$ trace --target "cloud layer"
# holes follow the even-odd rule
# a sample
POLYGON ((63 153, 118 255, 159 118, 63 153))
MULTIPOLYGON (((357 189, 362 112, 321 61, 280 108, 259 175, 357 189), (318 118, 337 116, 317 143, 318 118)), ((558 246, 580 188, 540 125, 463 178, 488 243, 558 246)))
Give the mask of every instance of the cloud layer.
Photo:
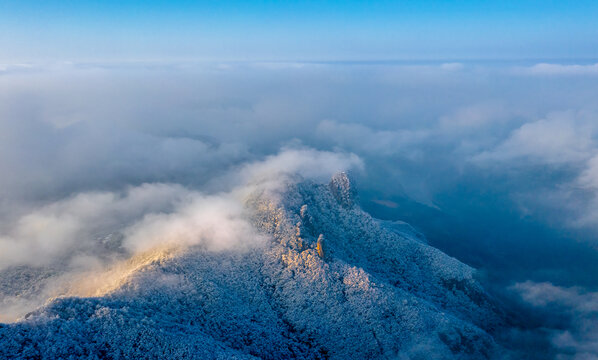
MULTIPOLYGON (((339 168, 360 168, 356 176, 363 206, 377 217, 409 221, 429 236, 430 243, 480 269, 498 289, 527 281, 591 293, 597 291, 598 145, 595 64, 523 64, 457 63, 446 64, 186 63, 93 64, 4 65, 0 75, 0 270, 22 265, 49 266, 59 260, 73 268, 84 262, 75 258, 119 243, 120 251, 139 252, 172 237, 185 244, 206 236, 219 239, 214 245, 234 243, 238 233, 246 232, 235 190, 252 182, 248 179, 278 179, 280 173, 296 171, 310 177, 323 178, 339 168), (214 228, 216 222, 227 226, 214 228)), ((96 258, 101 265, 119 254, 96 258)))

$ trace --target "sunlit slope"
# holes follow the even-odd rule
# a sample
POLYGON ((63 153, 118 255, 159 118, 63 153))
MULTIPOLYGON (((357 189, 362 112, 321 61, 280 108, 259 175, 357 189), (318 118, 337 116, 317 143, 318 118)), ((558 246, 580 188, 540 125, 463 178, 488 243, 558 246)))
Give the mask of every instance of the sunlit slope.
POLYGON ((271 238, 267 243, 244 249, 208 250, 197 245, 184 249, 156 249, 116 266, 86 283, 84 278, 73 284, 72 297, 60 297, 16 323, 0 325, 0 358, 13 355, 49 358, 243 358, 361 359, 366 358, 428 358, 431 353, 440 358, 493 358, 500 350, 490 334, 502 321, 500 312, 473 277, 474 270, 424 243, 407 232, 391 231, 357 207, 353 188, 346 174, 338 174, 328 185, 289 179, 285 186, 272 189, 256 186, 245 200, 253 225, 271 238))

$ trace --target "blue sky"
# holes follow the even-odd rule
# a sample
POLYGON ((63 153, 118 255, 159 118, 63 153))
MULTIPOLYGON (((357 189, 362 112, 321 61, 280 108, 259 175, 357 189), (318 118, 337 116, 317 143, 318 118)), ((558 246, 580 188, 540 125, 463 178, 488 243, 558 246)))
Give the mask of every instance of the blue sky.
POLYGON ((358 1, 121 1, 0 1, 0 62, 35 61, 124 60, 277 60, 286 61, 309 60, 337 60, 500 59, 598 59, 598 1, 547 1, 523 0, 519 1, 385 1, 372 2, 358 1))

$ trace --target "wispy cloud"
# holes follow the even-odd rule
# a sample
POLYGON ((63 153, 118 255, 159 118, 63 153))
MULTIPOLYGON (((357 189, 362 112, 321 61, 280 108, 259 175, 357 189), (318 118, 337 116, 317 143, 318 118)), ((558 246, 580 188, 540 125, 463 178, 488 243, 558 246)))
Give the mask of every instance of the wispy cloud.
POLYGON ((553 344, 559 353, 558 359, 592 359, 598 357, 598 293, 585 291, 577 287, 559 287, 547 282, 541 283, 527 282, 514 284, 513 289, 519 293, 523 300, 534 306, 559 315, 568 317, 563 327, 551 330, 553 344))
POLYGON ((592 119, 583 119, 583 115, 571 111, 567 112, 552 113, 545 119, 527 122, 516 129, 499 145, 495 148, 475 156, 474 160, 479 162, 492 161, 501 161, 506 162, 526 158, 532 161, 550 164, 556 164, 577 162, 587 160, 595 151, 594 137, 598 127, 593 125, 592 119))
POLYGON ((561 64, 541 63, 532 66, 527 69, 526 68, 526 72, 532 75, 598 75, 598 63, 594 64, 583 65, 575 64, 561 64))

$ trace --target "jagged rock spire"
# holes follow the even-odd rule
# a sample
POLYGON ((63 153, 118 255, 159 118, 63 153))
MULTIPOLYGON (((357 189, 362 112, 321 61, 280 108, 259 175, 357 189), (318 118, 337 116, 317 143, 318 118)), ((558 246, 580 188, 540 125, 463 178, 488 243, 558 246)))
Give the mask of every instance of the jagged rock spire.
POLYGON ((319 257, 323 259, 325 259, 325 246, 324 244, 325 242, 323 234, 320 234, 317 240, 316 249, 319 257))
POLYGON ((329 186, 332 194, 335 198, 343 207, 347 208, 351 208, 355 205, 357 197, 357 193, 353 184, 351 177, 345 172, 339 172, 332 176, 329 186))

